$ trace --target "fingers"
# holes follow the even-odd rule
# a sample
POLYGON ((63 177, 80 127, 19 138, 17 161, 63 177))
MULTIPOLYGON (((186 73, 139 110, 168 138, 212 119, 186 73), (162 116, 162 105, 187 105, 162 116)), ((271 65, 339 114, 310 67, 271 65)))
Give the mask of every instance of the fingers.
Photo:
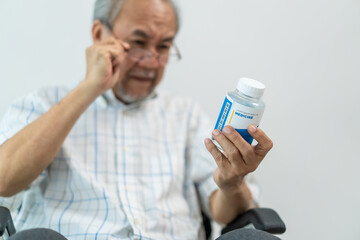
POLYGON ((248 167, 258 165, 261 161, 271 149, 273 147, 273 143, 269 137, 260 129, 253 125, 249 125, 248 130, 249 134, 259 143, 253 148, 233 127, 229 126, 225 126, 222 133, 218 130, 215 130, 213 136, 216 141, 221 145, 224 150, 226 158, 228 156, 229 161, 236 166, 240 166, 241 164, 240 160, 244 162, 248 167))
POLYGON ((207 137, 204 141, 204 143, 207 149, 210 153, 214 159, 219 168, 222 169, 226 168, 229 163, 227 159, 225 157, 219 150, 213 142, 208 138, 207 137))
POLYGON ((249 133, 258 143, 255 147, 251 146, 232 126, 225 126, 222 133, 220 130, 214 130, 212 136, 221 146, 224 151, 223 155, 213 142, 208 138, 204 141, 207 149, 215 160, 219 168, 217 170, 214 175, 214 178, 218 186, 230 186, 242 179, 248 174, 255 171, 271 148, 273 144, 270 138, 261 130, 252 125, 247 128, 249 133))
MULTIPOLYGON (((224 154, 232 164, 237 164, 239 160, 242 161, 243 161, 241 154, 239 150, 230 139, 225 136, 220 130, 216 129, 217 130, 214 130, 212 135, 215 140, 220 144, 224 151, 224 154)), ((224 130, 226 129, 225 127, 224 130)))
POLYGON ((229 126, 225 126, 223 130, 223 133, 225 136, 240 153, 243 161, 244 161, 244 163, 248 165, 252 164, 252 160, 254 155, 254 151, 250 144, 244 140, 244 139, 233 127, 229 126))
POLYGON ((254 148, 255 154, 262 157, 266 157, 264 156, 272 149, 273 145, 273 143, 271 139, 259 128, 253 125, 251 125, 248 127, 248 131, 250 134, 258 143, 254 148))
POLYGON ((124 48, 126 51, 130 49, 130 45, 129 44, 125 42, 120 40, 113 37, 109 37, 102 41, 97 44, 102 45, 116 45, 116 46, 124 48))
POLYGON ((96 89, 97 93, 101 94, 114 86, 120 79, 121 71, 123 65, 126 61, 125 60, 127 53, 130 48, 129 44, 113 37, 109 37, 101 41, 97 41, 91 46, 86 49, 86 76, 85 78, 86 82, 96 89))
POLYGON ((115 65, 112 70, 113 71, 113 75, 115 79, 118 79, 120 74, 120 66, 119 65, 115 65))
POLYGON ((130 49, 130 45, 127 43, 113 37, 109 37, 102 41, 97 44, 100 49, 108 51, 111 53, 111 59, 113 62, 115 58, 116 59, 118 60, 113 64, 115 65, 123 61, 126 52, 130 49))
POLYGON ((115 64, 119 63, 123 61, 125 57, 125 52, 123 48, 113 47, 105 47, 104 46, 103 51, 110 53, 110 55, 111 61, 115 63, 115 64))
POLYGON ((95 62, 102 59, 111 64, 112 68, 115 68, 116 66, 120 66, 121 64, 124 60, 126 56, 126 53, 124 49, 114 45, 105 45, 101 46, 93 46, 91 52, 93 53, 89 53, 89 55, 93 55, 95 62))

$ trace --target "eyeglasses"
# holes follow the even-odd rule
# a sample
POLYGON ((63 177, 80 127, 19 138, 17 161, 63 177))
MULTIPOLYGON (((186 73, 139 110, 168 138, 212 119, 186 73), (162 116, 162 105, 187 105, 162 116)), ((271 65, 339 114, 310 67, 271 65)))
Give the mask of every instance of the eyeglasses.
MULTIPOLYGON (((165 66, 167 63, 180 61, 182 57, 180 52, 178 48, 174 43, 169 50, 165 52, 161 53, 155 53, 147 49, 143 48, 130 48, 127 52, 127 56, 133 61, 138 63, 147 61, 154 57, 156 58, 161 66, 165 66)), ((106 21, 101 21, 115 38, 117 38, 115 34, 113 33, 111 25, 106 21)))
POLYGON ((181 59, 181 55, 179 50, 176 45, 173 45, 168 52, 162 53, 155 53, 149 50, 142 48, 130 48, 127 53, 128 53, 128 57, 133 61, 138 63, 147 61, 155 56, 161 66, 165 66, 167 63, 172 62, 180 61, 181 59))

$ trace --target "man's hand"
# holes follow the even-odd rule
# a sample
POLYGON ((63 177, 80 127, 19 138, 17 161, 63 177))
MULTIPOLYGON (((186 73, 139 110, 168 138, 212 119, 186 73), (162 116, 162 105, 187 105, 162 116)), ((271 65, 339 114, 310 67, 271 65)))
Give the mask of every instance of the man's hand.
POLYGON ((236 130, 229 126, 225 126, 223 132, 216 130, 213 131, 213 138, 222 146, 224 153, 221 152, 209 138, 205 139, 205 145, 215 160, 218 166, 214 173, 214 180, 220 189, 213 193, 210 199, 210 206, 213 217, 218 222, 226 224, 230 222, 239 214, 254 206, 253 205, 251 193, 244 179, 248 173, 255 171, 265 156, 273 146, 272 141, 267 137, 263 131, 250 124, 248 128, 250 135, 259 143, 255 146, 252 146, 244 140, 236 130))
POLYGON ((113 37, 109 37, 103 41, 95 43, 86 50, 87 71, 85 81, 86 82, 91 85, 93 89, 98 91, 98 96, 105 92, 116 84, 119 79, 120 73, 120 67, 124 60, 126 56, 126 51, 131 47, 126 43, 113 37))
POLYGON ((228 190, 239 189, 246 175, 256 170, 263 159, 273 146, 272 142, 261 129, 257 128, 253 125, 250 125, 248 129, 250 135, 259 143, 255 146, 252 146, 244 140, 236 130, 230 126, 225 126, 222 133, 218 130, 213 131, 213 137, 222 147, 225 153, 221 153, 215 145, 210 139, 206 139, 205 142, 206 147, 215 160, 218 166, 214 174, 214 179, 220 189, 226 191, 228 190))
POLYGON ((23 190, 27 187, 49 166, 60 149, 65 139, 77 120, 90 104, 100 95, 115 85, 119 78, 120 70, 120 66, 124 60, 129 45, 112 37, 97 43, 87 49, 87 74, 85 79, 80 84, 58 103, 47 112, 17 133, 17 134, 0 146, 0 196, 9 197, 23 190))

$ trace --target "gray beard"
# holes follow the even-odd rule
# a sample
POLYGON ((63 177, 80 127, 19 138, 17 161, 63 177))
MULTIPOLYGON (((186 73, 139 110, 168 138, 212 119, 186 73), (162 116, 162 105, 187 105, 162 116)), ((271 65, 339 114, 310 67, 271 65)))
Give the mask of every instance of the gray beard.
POLYGON ((131 104, 143 101, 144 100, 149 97, 149 96, 153 94, 154 90, 153 88, 146 96, 142 97, 135 97, 131 96, 127 93, 125 91, 123 87, 124 86, 119 86, 121 87, 116 88, 116 92, 119 97, 120 97, 123 102, 127 104, 131 104))
POLYGON ((142 100, 135 97, 130 96, 130 95, 125 92, 122 86, 121 86, 116 89, 117 93, 122 100, 123 101, 129 104, 134 103, 139 101, 142 100))

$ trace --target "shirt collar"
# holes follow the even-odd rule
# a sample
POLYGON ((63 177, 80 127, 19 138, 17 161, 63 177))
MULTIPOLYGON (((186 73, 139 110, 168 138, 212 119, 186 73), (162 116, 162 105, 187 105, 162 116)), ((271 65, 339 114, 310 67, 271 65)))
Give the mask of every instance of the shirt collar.
POLYGON ((143 100, 128 104, 123 103, 123 102, 116 98, 116 97, 112 89, 110 89, 101 96, 101 97, 105 102, 107 106, 110 106, 126 110, 137 109, 141 107, 141 105, 142 105, 148 101, 157 97, 157 93, 154 91, 148 96, 144 99, 143 100))

